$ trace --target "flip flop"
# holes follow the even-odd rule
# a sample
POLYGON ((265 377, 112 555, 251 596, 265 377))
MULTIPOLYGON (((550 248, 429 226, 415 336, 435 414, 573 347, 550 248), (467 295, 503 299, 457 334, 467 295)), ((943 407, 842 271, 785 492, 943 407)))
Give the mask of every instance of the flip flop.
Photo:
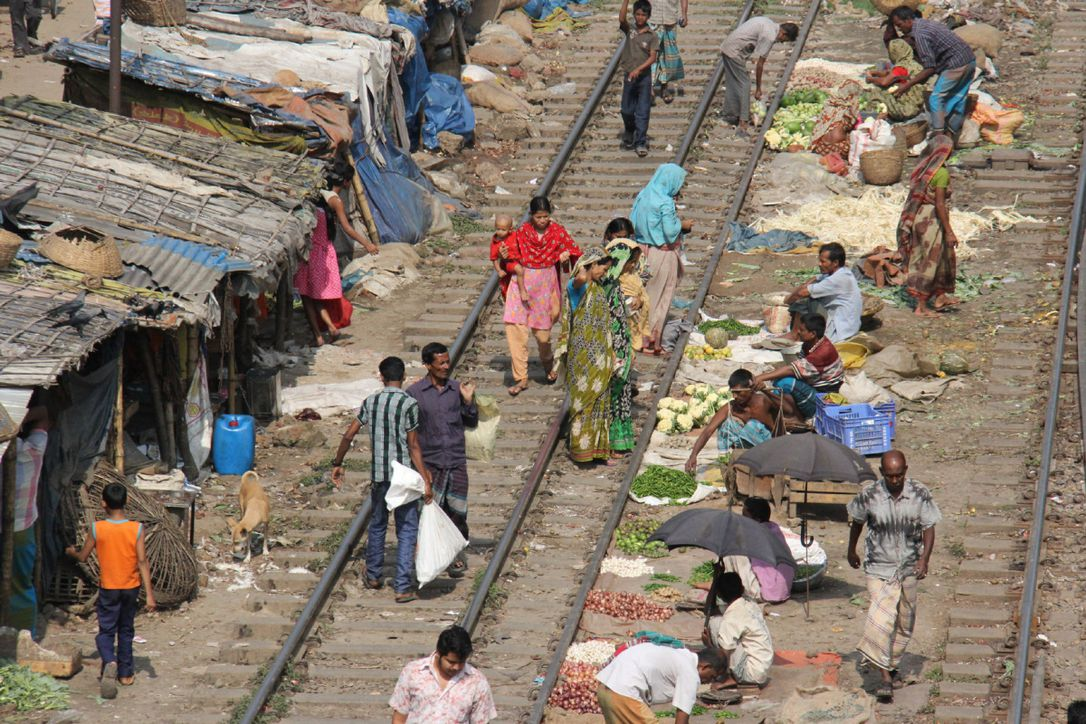
POLYGON ((884 702, 893 702, 893 687, 889 684, 882 684, 875 690, 875 698, 884 702))
POLYGON ((395 597, 395 602, 400 604, 407 603, 417 600, 416 594, 410 591, 404 591, 406 592, 397 593, 395 597))
POLYGON ((517 396, 522 392, 526 390, 528 386, 527 383, 519 383, 509 388, 508 389, 508 394, 513 397, 517 396))

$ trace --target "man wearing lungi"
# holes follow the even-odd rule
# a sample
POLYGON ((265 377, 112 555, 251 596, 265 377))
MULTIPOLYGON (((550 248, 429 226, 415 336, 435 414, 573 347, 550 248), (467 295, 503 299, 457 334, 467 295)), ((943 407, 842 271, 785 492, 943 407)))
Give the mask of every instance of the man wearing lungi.
POLYGON ((961 131, 965 116, 967 97, 976 70, 976 58, 971 47, 943 23, 915 18, 913 9, 898 6, 891 14, 891 21, 896 29, 914 41, 916 60, 924 67, 923 71, 901 83, 892 93, 900 96, 916 85, 924 84, 933 74, 938 76, 929 97, 930 128, 934 134, 948 134, 956 138, 961 131))
POLYGON ((865 660, 879 669, 882 680, 875 697, 892 701, 898 664, 911 638, 915 622, 918 581, 926 577, 935 539, 935 526, 941 519, 941 514, 928 488, 908 477, 906 460, 903 452, 892 450, 882 456, 880 468, 882 478, 864 488, 846 507, 851 524, 847 561, 854 569, 862 566, 857 547, 862 529, 867 526, 863 565, 870 602, 862 638, 857 648, 865 660))

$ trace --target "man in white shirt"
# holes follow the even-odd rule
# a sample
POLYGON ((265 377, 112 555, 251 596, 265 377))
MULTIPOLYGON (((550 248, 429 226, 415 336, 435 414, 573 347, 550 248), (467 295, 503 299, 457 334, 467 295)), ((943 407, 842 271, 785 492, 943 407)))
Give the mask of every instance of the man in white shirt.
POLYGON ((709 626, 703 634, 703 641, 708 645, 715 645, 727 655, 731 677, 722 682, 723 687, 738 684, 755 684, 763 687, 768 681, 770 669, 774 658, 774 651, 771 636, 759 606, 743 596, 744 590, 739 573, 725 572, 718 579, 715 595, 726 604, 723 615, 711 617, 709 626))
POLYGON ((763 15, 749 19, 740 25, 728 35, 721 45, 725 71, 725 97, 723 115, 726 123, 737 125, 740 135, 746 135, 750 120, 750 76, 746 63, 752 56, 756 57, 754 98, 759 101, 762 96, 761 81, 765 60, 775 42, 794 42, 798 35, 798 26, 793 23, 778 24, 763 15))
POLYGON ((699 685, 726 675, 728 670, 727 659, 714 649, 708 648, 696 653, 686 649, 645 642, 632 645, 618 653, 596 676, 600 684, 597 690, 597 698, 607 724, 652 724, 658 720, 649 705, 671 703, 676 709, 675 724, 687 724, 695 702, 699 685))
POLYGON ((813 313, 823 315, 827 321, 825 336, 835 344, 849 339, 860 331, 863 303, 862 296, 854 275, 846 266, 845 250, 840 243, 831 242, 819 246, 819 275, 794 289, 785 300, 793 317, 792 331, 784 337, 798 340, 798 321, 803 315, 813 313))

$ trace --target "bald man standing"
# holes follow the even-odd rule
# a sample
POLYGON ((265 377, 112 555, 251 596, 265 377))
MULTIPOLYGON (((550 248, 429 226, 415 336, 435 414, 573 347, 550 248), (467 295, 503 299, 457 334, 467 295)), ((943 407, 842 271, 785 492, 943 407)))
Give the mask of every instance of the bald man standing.
POLYGON ((911 638, 915 622, 918 581, 926 577, 935 539, 935 526, 941 519, 941 514, 929 490, 922 484, 907 477, 907 463, 903 453, 894 449, 882 455, 880 468, 882 478, 864 488, 846 507, 851 525, 847 560, 853 568, 860 568, 861 560, 856 551, 862 529, 867 526, 863 564, 870 602, 862 638, 857 648, 867 662, 879 669, 882 680, 875 697, 884 700, 892 700, 898 664, 911 638))

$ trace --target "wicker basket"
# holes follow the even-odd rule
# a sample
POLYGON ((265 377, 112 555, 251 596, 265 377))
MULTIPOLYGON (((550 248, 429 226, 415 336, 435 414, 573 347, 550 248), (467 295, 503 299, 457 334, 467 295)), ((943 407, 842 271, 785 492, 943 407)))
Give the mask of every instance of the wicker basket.
POLYGON ((39 242, 39 251, 53 262, 87 274, 108 278, 120 276, 124 271, 122 260, 115 240, 110 236, 86 227, 74 226, 60 229, 45 236, 39 242))
POLYGON ((136 23, 147 26, 173 26, 184 25, 186 21, 186 5, 184 0, 125 0, 124 11, 129 18, 136 23))
POLYGON ((902 6, 915 10, 922 4, 922 0, 872 0, 873 6, 884 15, 889 16, 895 8, 902 6))
POLYGON ((891 148, 864 152, 860 157, 860 167, 865 183, 873 185, 891 185, 897 183, 901 178, 905 153, 900 150, 891 148))
POLYGON ((10 266, 22 244, 22 239, 17 235, 4 229, 0 229, 0 271, 10 266))
POLYGON ((907 147, 911 148, 922 142, 926 136, 928 125, 926 121, 918 121, 901 126, 904 133, 904 137, 907 147))

